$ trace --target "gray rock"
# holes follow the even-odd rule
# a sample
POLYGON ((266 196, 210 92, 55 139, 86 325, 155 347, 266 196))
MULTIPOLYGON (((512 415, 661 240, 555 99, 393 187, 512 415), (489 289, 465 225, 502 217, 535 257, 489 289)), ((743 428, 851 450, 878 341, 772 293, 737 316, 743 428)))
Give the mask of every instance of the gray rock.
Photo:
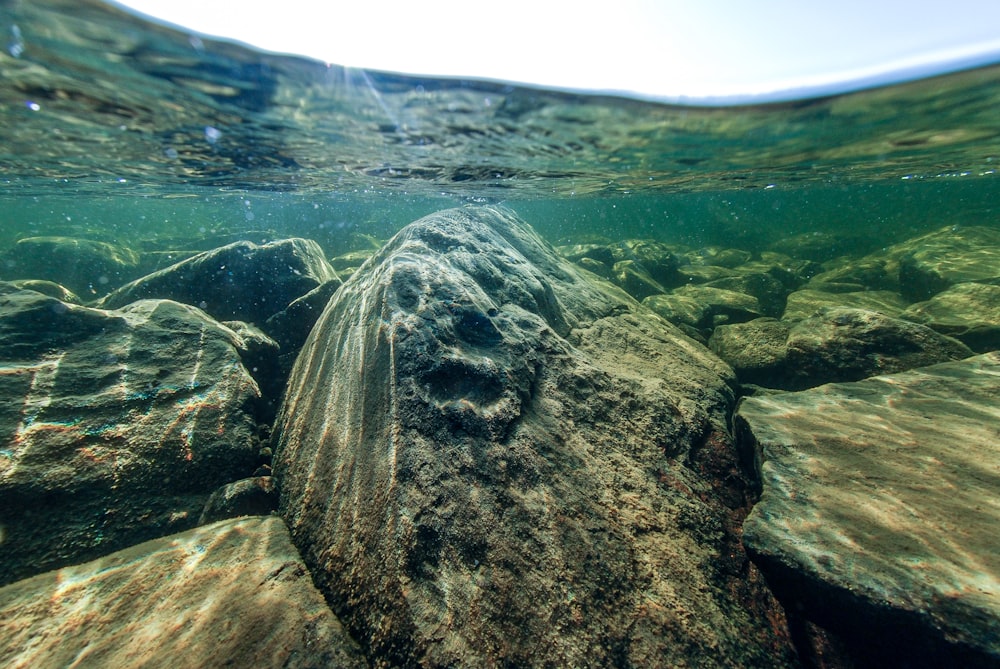
POLYGON ((951 226, 889 248, 886 255, 899 259, 899 276, 901 288, 905 297, 912 301, 923 301, 956 284, 966 282, 992 282, 1000 280, 1000 230, 981 226, 951 226))
POLYGON ((226 521, 153 540, 81 565, 66 567, 0 588, 0 665, 11 667, 136 667, 153 668, 245 666, 297 669, 362 668, 367 666, 361 653, 317 592, 280 519, 273 517, 226 521))
POLYGON ((199 526, 225 519, 243 516, 263 516, 278 510, 278 493, 271 476, 256 476, 227 484, 214 492, 207 501, 198 522, 199 526))
POLYGON ((626 292, 637 300, 642 300, 651 295, 666 293, 666 289, 651 276, 641 264, 633 260, 624 260, 615 263, 612 268, 611 279, 626 292))
POLYGON ((901 314, 902 318, 925 324, 937 331, 959 339, 977 353, 1000 349, 1000 286, 975 283, 960 283, 936 295, 929 300, 912 305, 901 314))
POLYGON ((89 300, 127 282, 138 275, 139 255, 130 249, 106 242, 65 237, 31 237, 19 240, 0 260, 0 275, 5 279, 32 279, 52 281, 89 300))
POLYGON ((1000 354, 991 354, 855 383, 829 385, 808 391, 744 400, 735 417, 745 448, 755 455, 763 486, 762 497, 744 524, 744 541, 790 610, 798 612, 838 634, 868 666, 946 667, 1000 667, 1000 508, 996 503, 1000 465, 1000 442, 996 437, 996 399, 1000 391, 1000 354))
POLYGON ((875 311, 891 317, 898 317, 909 305, 899 294, 888 291, 870 291, 834 293, 811 289, 802 289, 788 295, 785 310, 782 316, 783 320, 798 320, 811 317, 826 309, 842 307, 875 311))
POLYGON ((261 326, 272 315, 282 310, 294 300, 327 281, 338 278, 319 247, 313 240, 289 239, 259 245, 248 242, 238 242, 197 255, 136 280, 110 293, 99 303, 103 308, 114 309, 139 299, 154 298, 170 299, 199 307, 218 320, 242 320, 261 326))
POLYGON ((141 541, 193 526, 209 494, 224 483, 248 476, 256 464, 255 420, 259 389, 241 362, 239 336, 195 308, 169 301, 141 301, 111 312, 66 304, 50 297, 0 284, 0 355, 7 373, 0 375, 0 506, 0 531, 4 549, 0 557, 0 582, 7 582, 73 562, 89 559, 141 541))
POLYGON ((685 325, 696 329, 704 327, 710 322, 711 314, 709 305, 694 298, 682 295, 665 294, 649 296, 642 300, 642 304, 675 325, 685 325))
POLYGON ((702 324, 709 326, 727 322, 742 322, 761 317, 763 311, 757 298, 744 293, 701 285, 693 285, 680 287, 673 290, 672 295, 688 298, 706 306, 711 322, 702 324))
POLYGON ((791 390, 800 390, 831 382, 860 380, 872 375, 897 372, 970 356, 974 353, 961 342, 936 332, 930 328, 872 311, 834 307, 797 323, 760 319, 751 322, 717 327, 709 342, 710 348, 734 368, 741 383, 791 390))
POLYGON ((765 621, 776 613, 753 570, 748 572, 735 531, 744 507, 744 487, 725 426, 732 374, 717 358, 661 319, 563 260, 507 209, 485 207, 442 211, 403 228, 331 301, 300 354, 275 429, 275 473, 281 493, 281 511, 317 583, 376 666, 672 666, 703 663, 734 666, 785 666, 791 661, 786 642, 765 621))
POLYGON ((771 317, 780 317, 784 309, 788 292, 783 283, 770 274, 761 272, 746 272, 738 275, 719 279, 706 283, 705 287, 722 289, 752 296, 758 301, 760 311, 763 315, 771 317))
POLYGON ((269 317, 265 324, 267 331, 273 334, 284 354, 294 357, 332 296, 343 283, 338 277, 325 282, 288 304, 285 308, 269 317))

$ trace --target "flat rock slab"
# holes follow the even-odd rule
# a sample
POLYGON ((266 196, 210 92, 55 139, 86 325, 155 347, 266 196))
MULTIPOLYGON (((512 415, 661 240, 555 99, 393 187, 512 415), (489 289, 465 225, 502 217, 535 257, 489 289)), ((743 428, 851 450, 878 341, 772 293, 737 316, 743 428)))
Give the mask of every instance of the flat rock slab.
POLYGON ((252 517, 216 523, 128 548, 94 561, 50 572, 0 588, 0 665, 13 669, 49 667, 139 668, 214 667, 360 668, 366 666, 359 650, 324 602, 292 544, 282 521, 275 517, 252 517))
POLYGON ((870 655, 884 648, 894 666, 904 658, 914 666, 1000 666, 1000 418, 1000 352, 854 383, 832 384, 807 391, 746 399, 737 410, 737 428, 756 455, 763 486, 762 497, 744 524, 744 542, 779 593, 817 621, 841 632, 870 655))

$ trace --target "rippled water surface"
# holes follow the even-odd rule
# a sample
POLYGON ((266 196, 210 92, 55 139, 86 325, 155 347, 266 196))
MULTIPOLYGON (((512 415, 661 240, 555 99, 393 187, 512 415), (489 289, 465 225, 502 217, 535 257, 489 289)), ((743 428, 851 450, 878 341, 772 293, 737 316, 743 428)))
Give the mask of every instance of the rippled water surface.
POLYGON ((1000 159, 1000 68, 990 67, 884 89, 769 106, 730 108, 679 107, 462 80, 429 80, 339 67, 305 59, 268 54, 151 25, 98 2, 3 2, 0 12, 5 48, 0 57, 0 170, 4 219, 0 245, 26 235, 74 233, 119 239, 257 230, 312 236, 333 242, 347 229, 383 236, 420 215, 459 202, 507 202, 554 241, 598 234, 613 238, 639 236, 709 243, 738 240, 757 245, 791 233, 861 227, 889 241, 929 226, 995 221, 996 161, 1000 159))

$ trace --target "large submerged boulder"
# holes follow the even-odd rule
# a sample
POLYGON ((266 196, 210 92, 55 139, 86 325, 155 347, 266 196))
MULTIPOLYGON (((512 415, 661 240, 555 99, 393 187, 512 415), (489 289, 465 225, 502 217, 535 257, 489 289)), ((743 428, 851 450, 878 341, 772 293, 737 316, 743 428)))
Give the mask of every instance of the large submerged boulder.
POLYGON ((140 299, 156 298, 169 299, 199 307, 220 321, 241 320, 262 326, 269 317, 285 309, 291 302, 324 283, 337 278, 317 243, 311 240, 294 238, 258 245, 246 240, 201 253, 124 285, 104 297, 99 306, 114 309, 140 299))
POLYGON ((145 540, 194 526, 209 495, 220 485, 248 476, 255 466, 258 448, 255 439, 258 387, 241 361, 241 337, 194 307, 161 300, 140 301, 113 312, 67 304, 39 293, 0 283, 0 357, 4 362, 0 387, 0 584, 75 562, 90 559, 145 540))
POLYGON ((1000 665, 1000 511, 997 501, 1000 471, 997 399, 1000 395, 1000 353, 994 353, 855 383, 832 384, 807 391, 744 399, 735 418, 747 451, 755 456, 763 487, 762 497, 744 524, 744 541, 789 609, 839 634, 866 666, 943 667, 996 667, 1000 665))
POLYGON ((319 587, 375 666, 785 666, 791 657, 780 614, 735 537, 745 509, 745 486, 725 424, 733 399, 731 371, 718 358, 618 290, 564 261, 508 209, 488 207, 441 211, 406 227, 334 296, 302 349, 276 424, 275 474, 280 487, 281 511, 319 587))
POLYGON ((135 667, 172 669, 176 667, 283 667, 289 669, 365 668, 363 656, 317 592, 280 519, 255 517, 221 522, 138 545, 87 563, 50 572, 0 588, 0 665, 7 667, 135 667))

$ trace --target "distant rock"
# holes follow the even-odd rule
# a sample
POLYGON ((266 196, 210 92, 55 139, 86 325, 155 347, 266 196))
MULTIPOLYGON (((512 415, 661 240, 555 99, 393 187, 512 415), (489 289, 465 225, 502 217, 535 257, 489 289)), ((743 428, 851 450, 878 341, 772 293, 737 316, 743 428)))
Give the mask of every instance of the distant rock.
POLYGON ((24 280, 16 280, 9 283, 19 289, 30 290, 44 294, 70 304, 82 304, 81 299, 74 293, 63 286, 51 281, 26 279, 24 280))
POLYGON ((612 247, 615 262, 626 261, 633 261, 639 265, 659 284, 668 288, 678 284, 677 268, 679 264, 678 259, 669 245, 659 241, 630 239, 622 242, 612 247))
POLYGON ((975 283, 960 283, 934 296, 930 300, 912 305, 902 313, 900 317, 927 325, 937 331, 959 339, 976 352, 986 352, 1000 349, 1000 286, 975 283))
POLYGON ((265 329, 275 337, 285 358, 289 358, 286 364, 289 371, 299 349, 304 342, 316 321, 325 308, 330 299, 343 283, 338 277, 326 281, 288 304, 285 308, 270 316, 264 324, 265 329))
POLYGON ((642 304, 673 324, 687 326, 697 329, 705 328, 711 319, 710 306, 696 298, 683 295, 667 294, 659 294, 650 296, 642 300, 642 304))
POLYGON ((730 268, 712 265, 698 265, 686 264, 678 267, 677 273, 680 285, 696 285, 740 275, 738 271, 730 268))
POLYGON ((911 301, 924 301, 956 284, 967 282, 991 282, 1000 281, 1000 229, 981 226, 950 226, 935 232, 915 238, 887 249, 887 256, 899 258, 899 279, 903 295, 911 301))
POLYGON ((688 264, 703 265, 711 265, 730 268, 736 268, 751 260, 752 254, 748 251, 740 249, 713 247, 706 247, 695 251, 687 252, 681 255, 688 264))
POLYGON ((6 280, 21 279, 45 280, 59 284, 88 300, 104 294, 138 276, 140 256, 133 250, 107 242, 73 238, 48 236, 20 239, 0 260, 0 277, 6 280))
POLYGON ((140 299, 154 298, 169 299, 199 307, 218 320, 241 320, 262 326, 269 317, 287 307, 293 301, 323 283, 338 277, 315 241, 302 239, 288 239, 260 245, 249 242, 238 242, 199 254, 136 280, 110 293, 99 303, 103 308, 114 309, 140 299))
POLYGON ((769 273, 757 272, 745 272, 735 276, 721 278, 704 284, 705 287, 721 289, 749 295, 757 300, 759 312, 763 315, 773 317, 780 317, 784 309, 788 292, 783 283, 769 273))
POLYGON ((361 652, 317 592, 280 519, 260 517, 226 521, 140 544, 85 564, 67 567, 0 588, 0 665, 7 667, 133 667, 172 669, 176 667, 283 667, 289 669, 366 668, 361 652))
POLYGON ((528 226, 503 207, 466 208, 436 213, 404 228, 363 272, 353 276, 333 298, 300 353, 275 429, 275 474, 281 493, 281 511, 315 579, 375 666, 745 666, 787 666, 793 662, 777 611, 744 556, 735 532, 746 505, 745 490, 725 421, 733 398, 731 372, 719 359, 658 317, 555 254, 528 226))
POLYGON ((745 293, 700 285, 678 287, 672 291, 673 295, 690 299, 700 304, 705 305, 709 322, 701 325, 711 327, 724 323, 742 322, 761 317, 763 311, 757 298, 745 293))
POLYGON ((278 510, 278 493, 271 476, 256 476, 229 483, 214 491, 208 499, 197 524, 203 525, 221 520, 243 516, 256 516, 267 515, 278 510))
POLYGON ((789 610, 838 634, 864 666, 927 667, 1000 667, 1000 508, 997 504, 997 473, 1000 469, 996 400, 1000 392, 1000 354, 987 355, 863 381, 743 400, 735 419, 744 447, 756 460, 763 486, 762 497, 744 524, 744 541, 789 610))
POLYGON ((899 294, 887 291, 829 292, 811 289, 802 289, 788 295, 784 312, 782 316, 783 320, 798 320, 811 317, 826 309, 842 307, 875 311, 891 317, 898 317, 909 305, 899 294))
POLYGON ((900 288, 897 263, 893 263, 882 254, 878 254, 855 260, 849 260, 837 267, 814 275, 806 287, 812 290, 840 293, 849 291, 838 288, 842 286, 851 286, 852 292, 873 291, 888 291, 899 294, 900 288))
MULTIPOLYGON (((869 235, 861 235, 854 233, 835 233, 815 231, 784 237, 770 245, 771 249, 797 259, 803 259, 819 262, 831 260, 839 256, 852 255, 860 255, 871 250, 873 246, 877 246, 878 242, 869 235)), ((844 230, 849 228, 845 225, 844 230)))
POLYGON ((633 260, 624 260, 615 263, 611 272, 611 279, 627 293, 639 301, 651 295, 662 294, 667 292, 666 288, 655 280, 647 271, 643 265, 633 260))
POLYGON ((145 300, 111 312, 67 304, 41 294, 0 283, 0 359, 4 360, 5 373, 0 375, 0 488, 1 582, 7 582, 53 568, 105 554, 131 544, 193 526, 210 493, 224 483, 248 476, 255 466, 257 447, 254 438, 259 390, 240 358, 242 339, 195 308, 169 301, 145 300))
POLYGON ((970 356, 974 353, 962 343, 924 326, 861 309, 833 308, 797 323, 767 319, 717 327, 709 341, 710 348, 733 367, 741 383, 790 390, 800 390, 831 382, 860 380, 872 375, 897 372, 970 356))

